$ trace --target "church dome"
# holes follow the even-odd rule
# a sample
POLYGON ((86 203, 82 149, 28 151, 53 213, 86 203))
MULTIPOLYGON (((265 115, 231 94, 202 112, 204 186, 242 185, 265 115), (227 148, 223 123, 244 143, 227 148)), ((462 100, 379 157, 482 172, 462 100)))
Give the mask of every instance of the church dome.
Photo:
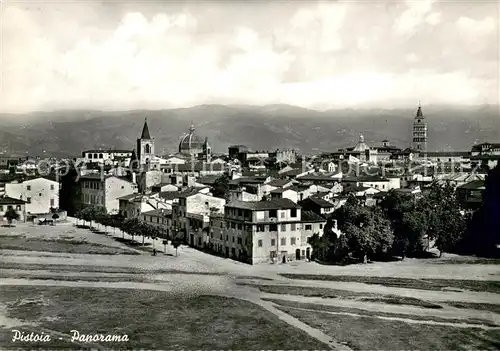
POLYGON ((186 155, 196 155, 202 153, 205 141, 194 133, 196 131, 192 123, 189 130, 189 133, 181 137, 179 144, 179 153, 186 155))
POLYGON ((361 134, 360 133, 359 141, 355 147, 354 146, 353 151, 359 152, 363 152, 370 149, 368 145, 364 142, 364 136, 361 134))

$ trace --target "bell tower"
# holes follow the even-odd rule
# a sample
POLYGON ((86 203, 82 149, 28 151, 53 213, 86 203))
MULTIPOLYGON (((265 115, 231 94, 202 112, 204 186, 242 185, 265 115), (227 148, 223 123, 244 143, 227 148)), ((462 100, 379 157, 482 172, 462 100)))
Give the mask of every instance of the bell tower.
POLYGON ((415 117, 413 121, 412 136, 412 148, 418 151, 423 152, 427 152, 427 142, 428 138, 427 134, 428 130, 427 122, 423 114, 421 106, 419 101, 418 108, 415 117))
POLYGON ((138 158, 139 162, 141 166, 149 165, 154 156, 154 150, 155 142, 154 138, 151 138, 147 122, 147 117, 145 119, 143 127, 141 137, 137 139, 137 145, 136 154, 138 158))

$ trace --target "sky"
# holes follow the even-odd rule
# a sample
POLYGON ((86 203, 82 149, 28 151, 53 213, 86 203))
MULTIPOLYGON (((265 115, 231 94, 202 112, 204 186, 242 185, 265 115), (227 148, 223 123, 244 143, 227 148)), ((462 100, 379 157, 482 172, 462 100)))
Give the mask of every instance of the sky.
POLYGON ((431 104, 479 105, 499 103, 499 30, 500 2, 476 0, 431 1, 427 0, 401 1, 250 1, 119 1, 3 0, 1 15, 1 73, 0 112, 20 113, 38 110, 79 109, 121 110, 178 108, 204 104, 287 104, 316 109, 368 107, 387 108, 431 104))

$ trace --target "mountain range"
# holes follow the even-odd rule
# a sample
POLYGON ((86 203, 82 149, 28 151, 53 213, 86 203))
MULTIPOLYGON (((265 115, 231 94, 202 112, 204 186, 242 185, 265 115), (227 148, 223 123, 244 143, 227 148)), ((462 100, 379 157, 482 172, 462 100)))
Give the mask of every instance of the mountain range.
MULTIPOLYGON (((215 153, 227 152, 227 146, 234 144, 243 144, 255 150, 268 150, 294 148, 303 153, 313 153, 323 151, 331 151, 355 145, 362 132, 368 145, 381 145, 383 139, 387 139, 394 145, 403 148, 411 145, 411 129, 416 109, 346 109, 319 111, 286 105, 249 106, 245 105, 201 105, 196 107, 164 110, 102 111, 89 111, 75 110, 33 113, 22 115, 0 114, 0 151, 6 154, 28 155, 51 155, 59 157, 77 157, 82 150, 100 148, 133 149, 142 129, 146 116, 151 134, 155 138, 157 154, 175 153, 180 137, 187 132, 192 120, 199 136, 208 139, 215 153)), ((470 107, 436 106, 423 106, 424 115, 428 122, 428 151, 469 150, 475 142, 500 142, 500 117, 498 105, 489 105, 470 107)))

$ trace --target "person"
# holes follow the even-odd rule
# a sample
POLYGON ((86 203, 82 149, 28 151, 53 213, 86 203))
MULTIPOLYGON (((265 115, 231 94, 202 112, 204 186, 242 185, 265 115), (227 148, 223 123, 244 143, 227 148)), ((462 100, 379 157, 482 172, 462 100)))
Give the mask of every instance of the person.
POLYGON ((156 256, 156 249, 153 249, 153 256, 156 256))

